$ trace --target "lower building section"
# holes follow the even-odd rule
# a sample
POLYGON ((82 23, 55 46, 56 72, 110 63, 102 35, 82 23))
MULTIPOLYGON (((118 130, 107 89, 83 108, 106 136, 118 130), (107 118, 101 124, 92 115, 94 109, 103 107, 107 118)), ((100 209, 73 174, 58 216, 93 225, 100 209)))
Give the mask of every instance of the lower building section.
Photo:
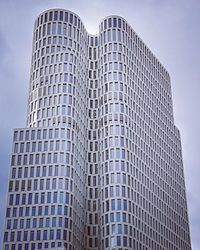
MULTIPOLYGON (((46 128, 32 128, 18 129, 14 130, 13 149, 11 163, 3 248, 5 250, 30 250, 45 249, 76 250, 96 249, 129 250, 134 249, 151 250, 190 250, 187 217, 187 209, 185 199, 184 180, 180 177, 169 186, 175 173, 171 166, 167 174, 158 169, 158 165, 150 161, 144 162, 128 151, 131 144, 130 137, 122 134, 120 138, 112 135, 112 126, 119 126, 111 122, 109 132, 105 137, 102 129, 100 134, 101 142, 101 151, 99 165, 97 159, 92 164, 91 149, 88 154, 88 165, 83 161, 84 157, 79 143, 74 144, 78 138, 73 129, 64 127, 46 128), (164 186, 169 192, 164 191, 164 186), (109 137, 109 148, 107 143, 109 137), (92 176, 93 172, 97 174, 92 176)), ((174 164, 182 177, 181 149, 179 142, 175 145, 179 156, 174 164)), ((178 141, 179 137, 178 130, 174 127, 175 135, 178 141)))
MULTIPOLYGON (((84 249, 85 213, 85 179, 84 171, 77 172, 78 160, 75 156, 74 135, 72 130, 65 128, 40 128, 36 129, 19 129, 14 131, 13 153, 12 155, 8 197, 4 238, 4 250, 19 250, 50 249, 84 249)), ((84 161, 81 166, 79 163, 79 168, 83 168, 84 161)))

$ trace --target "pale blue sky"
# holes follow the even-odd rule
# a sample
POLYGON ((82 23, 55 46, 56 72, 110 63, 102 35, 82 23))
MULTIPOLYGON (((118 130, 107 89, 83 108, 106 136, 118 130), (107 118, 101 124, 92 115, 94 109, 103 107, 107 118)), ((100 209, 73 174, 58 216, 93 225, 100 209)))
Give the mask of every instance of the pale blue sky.
POLYGON ((33 24, 36 17, 39 13, 47 9, 56 7, 68 9, 78 14, 81 18, 89 32, 94 34, 98 32, 98 26, 101 20, 106 16, 114 14, 124 17, 167 69, 171 75, 174 109, 175 122, 181 132, 187 194, 189 211, 190 227, 193 250, 200 250, 200 183, 199 179, 200 175, 200 159, 199 155, 200 141, 200 50, 200 30, 199 26, 200 20, 200 0, 194 0, 109 0, 37 0, 0 0, 0 7, 1 12, 0 19, 0 181, 1 185, 0 190, 0 239, 2 238, 5 210, 7 184, 13 128, 25 127, 27 100, 31 54, 33 24))

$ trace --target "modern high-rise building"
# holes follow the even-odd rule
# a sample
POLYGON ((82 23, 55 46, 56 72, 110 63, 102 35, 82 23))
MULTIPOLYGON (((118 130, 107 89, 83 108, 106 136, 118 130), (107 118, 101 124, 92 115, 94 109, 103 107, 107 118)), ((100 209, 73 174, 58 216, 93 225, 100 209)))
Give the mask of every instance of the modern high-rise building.
POLYGON ((118 16, 108 16, 100 23, 99 34, 95 36, 88 34, 80 18, 74 13, 61 9, 52 9, 44 12, 35 20, 34 31, 26 128, 15 129, 14 134, 3 245, 4 250, 32 250, 45 249, 76 250, 191 250, 180 136, 179 131, 174 123, 170 76, 166 70, 126 21, 118 16))

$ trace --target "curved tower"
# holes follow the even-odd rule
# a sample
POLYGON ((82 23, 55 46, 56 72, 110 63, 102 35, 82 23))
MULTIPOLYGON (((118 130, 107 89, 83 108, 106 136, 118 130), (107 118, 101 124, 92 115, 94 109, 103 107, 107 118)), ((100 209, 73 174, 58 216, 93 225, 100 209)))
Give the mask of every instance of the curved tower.
POLYGON ((100 191, 101 249, 143 249, 147 250, 162 249, 191 249, 190 242, 187 211, 179 131, 174 125, 172 105, 171 86, 169 74, 130 26, 122 17, 111 16, 104 19, 100 26, 99 48, 100 80, 100 115, 99 119, 100 159, 99 173, 100 177, 100 191))
POLYGON ((174 123, 170 79, 167 71, 123 18, 116 16, 109 16, 100 23, 99 34, 95 36, 88 34, 80 18, 74 13, 61 9, 54 9, 43 12, 35 21, 34 30, 27 118, 27 127, 14 130, 13 146, 5 226, 3 249, 10 250, 58 249, 63 250, 160 250, 191 250, 183 169, 180 134, 174 123))

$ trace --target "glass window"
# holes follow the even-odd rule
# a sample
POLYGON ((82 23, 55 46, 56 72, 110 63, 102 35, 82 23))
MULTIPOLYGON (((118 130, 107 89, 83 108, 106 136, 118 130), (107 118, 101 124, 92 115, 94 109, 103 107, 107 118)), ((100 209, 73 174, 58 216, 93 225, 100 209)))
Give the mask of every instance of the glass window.
POLYGON ((55 205, 52 205, 51 208, 51 215, 55 215, 55 205))
POLYGON ((50 240, 53 240, 54 238, 54 230, 50 230, 50 240))
POLYGON ((116 215, 116 221, 119 222, 120 222, 120 212, 117 212, 116 215))
POLYGON ((61 215, 62 213, 62 205, 58 205, 58 215, 61 215))

